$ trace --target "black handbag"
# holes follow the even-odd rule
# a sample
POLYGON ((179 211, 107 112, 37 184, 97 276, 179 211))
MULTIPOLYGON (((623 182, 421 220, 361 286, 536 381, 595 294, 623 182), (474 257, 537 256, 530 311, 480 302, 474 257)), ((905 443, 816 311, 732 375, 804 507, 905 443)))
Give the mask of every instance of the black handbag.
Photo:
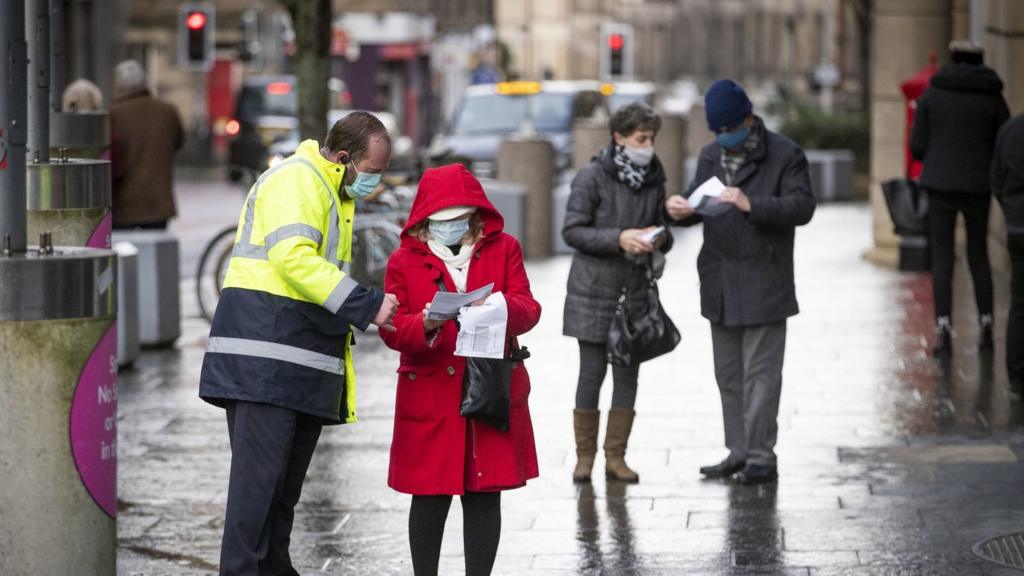
MULTIPOLYGON (((467 357, 462 386, 462 395, 460 405, 460 416, 485 423, 503 432, 508 432, 510 425, 510 402, 511 372, 515 363, 529 358, 530 354, 526 347, 513 349, 508 357, 501 359, 467 357)), ((441 279, 436 282, 440 291, 447 291, 441 279)))
POLYGON ((648 270, 649 285, 646 291, 646 310, 642 312, 636 309, 640 303, 630 303, 627 288, 623 288, 607 339, 607 349, 608 359, 611 364, 621 366, 633 366, 670 352, 676 348, 681 340, 681 335, 661 305, 657 285, 652 271, 648 270))
POLYGON ((888 180, 882 183, 883 194, 894 225, 894 233, 903 236, 927 236, 929 232, 929 219, 928 194, 914 180, 902 178, 888 180))

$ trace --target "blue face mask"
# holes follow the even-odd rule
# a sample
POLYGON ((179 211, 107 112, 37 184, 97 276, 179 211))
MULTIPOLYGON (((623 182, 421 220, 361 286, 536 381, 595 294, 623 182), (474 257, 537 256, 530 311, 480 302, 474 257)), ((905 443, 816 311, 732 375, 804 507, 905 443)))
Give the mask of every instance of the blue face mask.
POLYGON ((353 198, 364 198, 372 194, 379 184, 382 176, 380 173, 362 173, 357 170, 354 163, 349 163, 357 175, 353 183, 344 187, 349 196, 353 198))
POLYGON ((433 239, 440 244, 447 246, 458 245, 469 231, 470 227, 468 219, 463 220, 445 221, 429 221, 429 230, 433 239))
POLYGON ((717 141, 723 148, 730 149, 735 149, 745 141, 749 134, 749 128, 744 126, 730 132, 718 133, 715 136, 717 141))

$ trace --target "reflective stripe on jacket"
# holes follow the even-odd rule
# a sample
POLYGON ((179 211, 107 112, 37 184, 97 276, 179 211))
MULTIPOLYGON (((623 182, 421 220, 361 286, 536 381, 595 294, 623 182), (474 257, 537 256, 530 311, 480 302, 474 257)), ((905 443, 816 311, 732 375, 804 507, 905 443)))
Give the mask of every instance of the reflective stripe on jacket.
POLYGON ((354 201, 338 195, 345 168, 323 158, 315 140, 303 141, 296 154, 264 173, 250 191, 239 220, 238 230, 221 297, 211 328, 209 343, 202 368, 200 397, 219 406, 229 399, 273 404, 321 417, 328 423, 355 422, 356 389, 350 346, 352 340, 351 325, 364 331, 379 307, 384 295, 379 290, 362 288, 347 273, 351 256, 354 201))

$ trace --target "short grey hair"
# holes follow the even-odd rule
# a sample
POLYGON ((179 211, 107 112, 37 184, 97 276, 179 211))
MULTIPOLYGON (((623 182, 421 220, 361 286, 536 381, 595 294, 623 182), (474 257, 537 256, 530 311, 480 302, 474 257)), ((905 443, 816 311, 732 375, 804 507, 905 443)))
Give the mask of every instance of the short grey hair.
POLYGON ((64 112, 82 112, 97 111, 103 109, 103 95, 99 88, 93 83, 86 79, 78 79, 67 86, 62 95, 62 107, 64 112))
POLYGON ((147 83, 146 72, 140 63, 135 60, 127 60, 120 63, 115 67, 113 79, 115 90, 122 94, 128 94, 141 91, 147 89, 147 83))
POLYGON ((609 121, 609 129, 612 134, 617 133, 627 138, 638 130, 650 130, 656 133, 661 129, 661 117, 648 105, 641 102, 634 102, 616 111, 609 121))

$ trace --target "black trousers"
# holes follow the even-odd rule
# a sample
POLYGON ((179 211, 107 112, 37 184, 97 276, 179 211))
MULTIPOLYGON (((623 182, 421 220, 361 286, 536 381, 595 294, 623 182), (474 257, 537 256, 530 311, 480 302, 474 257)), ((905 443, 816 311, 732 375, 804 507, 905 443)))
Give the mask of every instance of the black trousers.
POLYGON ((932 275, 935 311, 936 318, 952 318, 952 282, 955 253, 955 228, 957 213, 963 213, 967 235, 967 252, 968 262, 973 281, 976 302, 979 315, 991 315, 993 310, 993 282, 987 247, 988 226, 991 198, 988 194, 981 194, 929 191, 930 235, 932 254, 932 275))
POLYGON ((1006 345, 1007 367, 1011 385, 1019 392, 1024 390, 1024 234, 1010 234, 1008 238, 1008 248, 1010 253, 1012 270, 1010 306, 1006 345))
MULTIPOLYGON (((580 365, 575 408, 592 410, 598 409, 600 390, 607 373, 608 365, 607 349, 605 343, 593 343, 579 340, 580 356, 580 365)), ((613 383, 612 408, 634 409, 638 385, 639 365, 625 367, 612 365, 613 383)))
MULTIPOLYGON (((462 496, 465 567, 466 576, 490 576, 494 564, 500 539, 501 523, 500 492, 479 493, 466 491, 462 496)), ((450 495, 412 496, 409 520, 409 534, 414 576, 437 576, 444 529, 452 500, 450 495)))
POLYGON ((232 454, 226 516, 222 543, 220 575, 299 575, 292 567, 289 552, 290 535, 294 517, 294 508, 299 500, 305 476, 322 428, 321 420, 291 410, 266 404, 237 401, 227 405, 227 418, 232 454))

